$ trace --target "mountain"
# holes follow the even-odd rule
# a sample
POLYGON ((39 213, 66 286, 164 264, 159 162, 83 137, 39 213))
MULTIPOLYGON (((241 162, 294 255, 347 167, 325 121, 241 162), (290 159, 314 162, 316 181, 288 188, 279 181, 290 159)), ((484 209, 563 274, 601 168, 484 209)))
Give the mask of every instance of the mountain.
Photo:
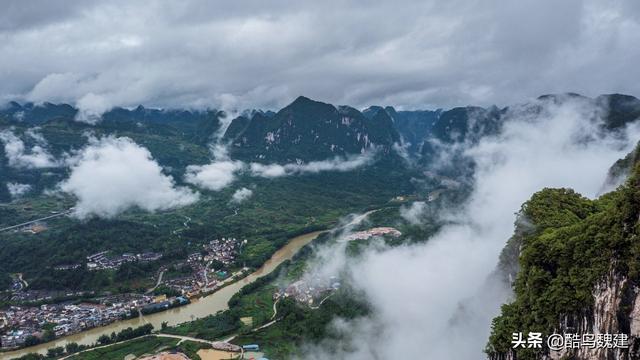
POLYGON ((6 107, 0 110, 0 118, 14 125, 40 126, 53 122, 65 122, 73 127, 78 125, 112 131, 144 131, 151 132, 161 135, 168 135, 178 132, 200 143, 206 143, 210 141, 210 137, 220 126, 219 118, 224 114, 214 110, 199 111, 153 109, 145 108, 141 105, 133 109, 128 109, 116 107, 103 114, 100 122, 95 126, 83 125, 74 121, 78 110, 68 104, 60 104, 44 103, 40 105, 29 103, 21 105, 16 102, 10 102, 6 107))
POLYGON ((379 106, 373 106, 364 110, 363 114, 370 118, 380 111, 385 111, 393 120, 394 126, 401 136, 410 154, 414 154, 419 152, 422 146, 423 141, 431 131, 443 111, 439 109, 434 111, 428 110, 402 111, 396 111, 394 107, 388 106, 383 108, 379 106))
POLYGON ((77 110, 69 104, 54 104, 47 102, 40 105, 36 105, 32 103, 27 103, 23 105, 12 101, 4 108, 0 108, 0 116, 2 116, 19 121, 23 121, 30 124, 37 125, 41 124, 51 119, 59 117, 64 118, 71 118, 75 117, 77 110))
POLYGON ((377 147, 384 153, 389 153, 395 143, 400 141, 400 135, 394 127, 393 120, 385 111, 377 112, 369 117, 354 108, 346 106, 336 107, 332 105, 312 100, 302 96, 273 115, 257 112, 234 119, 223 137, 232 144, 231 151, 232 156, 240 159, 274 161, 306 161, 327 159, 340 155, 359 154, 377 147))
POLYGON ((606 123, 609 128, 616 128, 621 127, 639 118, 640 118, 640 100, 632 96, 619 94, 610 94, 606 95, 601 95, 594 99, 595 103, 607 109, 608 113, 606 117, 606 123))
POLYGON ((500 269, 507 272, 510 279, 515 279, 513 286, 515 297, 511 303, 503 305, 500 315, 494 319, 487 351, 491 360, 564 359, 588 360, 635 359, 640 358, 640 249, 638 219, 640 215, 640 168, 636 150, 615 164, 609 173, 619 175, 629 172, 630 176, 623 186, 592 201, 569 189, 545 189, 535 194, 522 207, 514 236, 510 239, 501 256, 500 269), (513 348, 511 342, 512 333, 542 332, 544 338, 552 333, 563 334, 629 334, 629 348, 592 348, 586 347, 557 351, 544 346, 542 350, 513 348))

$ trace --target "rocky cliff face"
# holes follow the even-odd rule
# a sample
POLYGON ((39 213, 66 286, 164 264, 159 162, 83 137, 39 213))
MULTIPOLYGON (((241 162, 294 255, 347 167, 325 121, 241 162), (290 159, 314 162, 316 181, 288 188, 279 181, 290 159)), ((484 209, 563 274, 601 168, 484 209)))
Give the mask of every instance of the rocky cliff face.
POLYGON ((486 350, 491 360, 524 360, 528 359, 557 360, 623 360, 640 359, 640 167, 634 152, 623 162, 631 177, 621 187, 595 200, 589 200, 568 189, 545 189, 536 194, 522 207, 514 236, 509 241, 500 258, 500 269, 504 275, 504 280, 512 283, 515 295, 513 302, 503 305, 501 314, 492 323, 492 333, 486 350), (627 346, 565 346, 560 349, 550 349, 544 341, 541 349, 513 348, 512 333, 541 332, 545 340, 551 334, 591 334, 595 336, 625 334, 629 340, 627 346))
MULTIPOLYGON (((593 288, 593 306, 582 314, 564 315, 557 324, 556 329, 558 333, 592 334, 618 334, 623 333, 629 335, 628 348, 597 348, 581 347, 577 349, 555 351, 547 349, 537 355, 537 359, 548 360, 563 360, 567 359, 580 360, 628 360, 640 358, 640 290, 637 286, 629 287, 629 279, 612 271, 593 288)), ((493 360, 516 360, 520 359, 515 351, 509 351, 501 353, 492 354, 488 357, 493 360)))
POLYGON ((627 360, 640 359, 640 287, 631 284, 628 277, 617 272, 612 268, 608 274, 594 286, 592 293, 593 303, 590 307, 574 313, 561 315, 554 328, 554 333, 563 334, 612 334, 628 334, 628 348, 607 348, 599 347, 593 348, 584 346, 573 349, 552 350, 545 347, 534 355, 526 354, 519 356, 518 352, 511 349, 501 352, 489 353, 489 360, 513 360, 524 359, 559 360, 627 360))
POLYGON ((581 347, 575 350, 549 351, 548 355, 541 358, 557 360, 564 359, 593 359, 614 360, 639 359, 638 351, 640 323, 640 296, 637 287, 629 288, 628 277, 617 274, 613 269, 607 276, 594 287, 593 292, 594 303, 590 310, 582 315, 564 316, 558 325, 558 331, 582 334, 619 334, 623 333, 629 335, 629 345, 628 349, 618 348, 613 349, 581 347))

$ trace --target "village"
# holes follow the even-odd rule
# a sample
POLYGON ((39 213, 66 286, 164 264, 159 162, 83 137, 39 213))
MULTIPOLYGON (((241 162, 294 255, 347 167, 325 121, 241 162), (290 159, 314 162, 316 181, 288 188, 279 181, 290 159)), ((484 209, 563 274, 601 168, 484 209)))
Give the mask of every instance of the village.
MULTIPOLYGON (((14 349, 109 324, 115 321, 166 310, 178 306, 188 304, 191 298, 202 296, 214 291, 244 276, 250 269, 244 268, 231 273, 229 269, 233 267, 239 250, 247 241, 229 237, 223 237, 204 244, 201 251, 189 255, 187 259, 170 264, 162 265, 156 275, 155 286, 143 294, 131 293, 99 296, 93 291, 66 291, 28 290, 28 286, 21 276, 16 277, 16 285, 11 298, 12 302, 26 305, 14 305, 0 311, 0 349, 7 350, 14 349), (178 276, 163 278, 169 267, 177 267, 188 268, 188 272, 178 276), (153 291, 160 287, 171 290, 171 296, 153 291), (37 302, 54 302, 57 298, 63 301, 54 304, 28 305, 37 302)), ((86 256, 86 268, 91 271, 116 270, 126 262, 141 262, 160 261, 163 257, 162 253, 148 252, 134 254, 110 255, 109 250, 86 256)), ((79 262, 54 267, 56 271, 74 270, 84 265, 79 262)))
POLYGON ((345 237, 343 241, 367 240, 373 237, 379 237, 386 236, 395 237, 399 237, 403 234, 396 229, 391 227, 378 227, 362 231, 356 232, 345 237))
POLYGON ((131 295, 124 299, 106 297, 101 299, 98 303, 60 304, 45 304, 35 307, 12 306, 5 310, 0 310, 0 331, 5 330, 4 334, 0 336, 1 349, 12 349, 50 339, 75 333, 95 327, 106 325, 112 322, 129 317, 133 314, 137 315, 137 310, 154 302, 154 297, 142 295, 137 296, 131 295))
POLYGON ((341 287, 341 284, 336 276, 332 276, 328 279, 322 279, 317 277, 312 279, 304 279, 298 280, 290 284, 286 287, 280 289, 274 293, 273 297, 276 301, 281 298, 291 298, 295 300, 300 304, 315 308, 321 304, 324 300, 330 296, 341 287))

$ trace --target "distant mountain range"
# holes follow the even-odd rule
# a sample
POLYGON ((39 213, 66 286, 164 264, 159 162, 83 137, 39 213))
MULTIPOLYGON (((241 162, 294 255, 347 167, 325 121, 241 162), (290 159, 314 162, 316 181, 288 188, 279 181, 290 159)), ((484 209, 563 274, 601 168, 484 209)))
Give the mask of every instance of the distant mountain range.
MULTIPOLYGON (((394 144, 403 145, 409 154, 418 155, 428 160, 439 150, 435 148, 438 144, 474 143, 484 136, 498 133, 503 123, 515 110, 533 113, 541 111, 545 104, 559 104, 568 100, 579 101, 609 109, 604 119, 606 129, 616 129, 640 117, 640 100, 632 96, 616 94, 602 95, 592 99, 576 94, 569 93, 557 95, 543 95, 533 102, 504 108, 471 106, 432 110, 398 111, 392 107, 373 106, 361 111, 349 106, 337 106, 317 101, 301 96, 287 106, 276 112, 270 111, 250 110, 233 119, 223 135, 223 140, 230 143, 230 154, 235 158, 254 161, 308 161, 324 159, 341 155, 356 154, 375 148, 386 154, 391 154, 394 144)), ((103 114, 101 122, 94 126, 73 121, 78 111, 72 105, 45 103, 40 105, 11 103, 0 110, 0 126, 25 125, 66 124, 77 129, 91 129, 109 132, 144 132, 157 135, 179 135, 195 144, 206 145, 220 128, 224 112, 212 110, 200 111, 150 109, 139 106, 134 109, 115 108, 103 114)))

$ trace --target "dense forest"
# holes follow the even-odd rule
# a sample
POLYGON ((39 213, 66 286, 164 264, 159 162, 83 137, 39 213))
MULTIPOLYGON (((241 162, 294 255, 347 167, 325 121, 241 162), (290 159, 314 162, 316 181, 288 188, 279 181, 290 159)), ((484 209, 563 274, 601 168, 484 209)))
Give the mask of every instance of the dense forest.
MULTIPOLYGON (((497 358, 499 354, 515 353, 518 359, 538 359, 550 349, 512 349, 511 341, 512 333, 542 332, 543 338, 555 332, 561 332, 569 327, 578 327, 582 319, 593 317, 594 293, 596 285, 605 280, 608 274, 629 280, 624 285, 629 291, 640 284, 640 244, 637 240, 639 231, 637 219, 640 212, 640 167, 636 166, 627 182, 616 191, 606 194, 595 200, 589 200, 569 189, 545 189, 535 194, 522 206, 516 231, 508 246, 521 249, 518 260, 520 269, 514 284, 515 300, 503 306, 500 316, 494 319, 491 336, 486 351, 497 358)), ((621 331, 630 324, 622 319, 628 317, 629 308, 622 304, 619 315, 621 331)))

